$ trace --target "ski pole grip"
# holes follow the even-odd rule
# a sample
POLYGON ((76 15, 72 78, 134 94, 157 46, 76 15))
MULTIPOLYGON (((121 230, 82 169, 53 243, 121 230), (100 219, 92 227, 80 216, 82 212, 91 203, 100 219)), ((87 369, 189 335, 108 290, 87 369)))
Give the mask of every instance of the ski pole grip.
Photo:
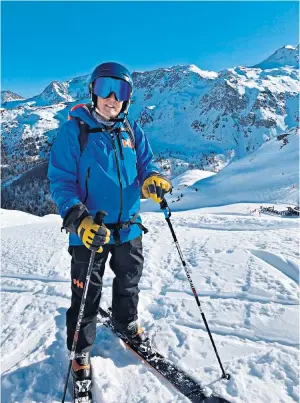
POLYGON ((98 225, 102 225, 105 217, 106 216, 108 215, 107 212, 103 211, 104 210, 99 210, 96 214, 94 222, 98 225))
POLYGON ((164 214, 166 219, 170 218, 171 216, 171 212, 169 207, 165 198, 164 197, 160 203, 160 207, 164 214))

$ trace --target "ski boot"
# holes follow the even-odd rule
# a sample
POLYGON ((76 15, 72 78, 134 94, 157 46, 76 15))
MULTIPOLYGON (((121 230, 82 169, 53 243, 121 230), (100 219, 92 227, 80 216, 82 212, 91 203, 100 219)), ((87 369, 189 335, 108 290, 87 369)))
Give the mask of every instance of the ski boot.
POLYGON ((139 327, 137 321, 134 321, 126 325, 120 323, 116 321, 112 317, 112 324, 115 330, 119 333, 125 337, 129 344, 130 344, 139 350, 143 352, 147 353, 151 351, 151 346, 149 338, 146 335, 143 329, 139 327))
POLYGON ((92 375, 90 357, 90 351, 85 353, 77 353, 72 363, 71 371, 73 379, 73 403, 92 403, 92 394, 91 390, 92 384, 92 375))

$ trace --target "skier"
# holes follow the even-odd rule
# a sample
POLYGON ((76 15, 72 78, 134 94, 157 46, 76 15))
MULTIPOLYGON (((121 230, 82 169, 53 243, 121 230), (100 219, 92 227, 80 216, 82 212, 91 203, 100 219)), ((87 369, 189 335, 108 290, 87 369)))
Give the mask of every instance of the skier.
POLYGON ((113 282, 112 313, 114 327, 128 338, 135 345, 142 343, 147 339, 144 332, 138 325, 137 318, 139 283, 143 268, 142 232, 147 231, 142 224, 139 214, 141 192, 144 197, 159 202, 172 187, 171 182, 161 174, 159 170, 152 162, 153 154, 147 138, 140 126, 135 122, 127 118, 133 87, 132 77, 127 69, 118 63, 109 62, 99 65, 92 73, 89 84, 91 103, 78 105, 71 110, 70 115, 71 119, 62 126, 52 147, 48 172, 51 193, 63 221, 63 226, 69 233, 69 252, 72 257, 71 264, 71 305, 66 314, 67 336, 67 348, 71 349, 91 252, 96 251, 93 270, 90 280, 81 327, 77 344, 75 360, 72 361, 72 374, 75 380, 91 380, 90 351, 95 339, 96 331, 96 321, 100 300, 105 263, 110 253, 109 264, 115 275, 113 282), (98 225, 93 221, 98 210, 105 210, 107 214, 102 225, 98 225), (82 136, 84 126, 87 132, 82 136))

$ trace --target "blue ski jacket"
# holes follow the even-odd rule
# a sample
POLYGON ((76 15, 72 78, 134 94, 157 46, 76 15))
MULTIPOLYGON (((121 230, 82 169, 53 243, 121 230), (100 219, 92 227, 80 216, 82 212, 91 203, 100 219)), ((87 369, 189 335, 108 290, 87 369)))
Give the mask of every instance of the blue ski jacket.
MULTIPOLYGON (((104 218, 104 223, 118 223, 118 218, 120 223, 128 222, 140 210, 140 195, 141 187, 145 179, 155 173, 160 173, 158 168, 152 162, 153 154, 147 138, 142 129, 135 121, 129 120, 134 131, 136 146, 132 145, 129 134, 123 130, 120 134, 120 141, 116 140, 117 135, 108 131, 92 133, 89 134, 86 146, 81 154, 79 139, 79 119, 89 125, 90 129, 106 127, 96 121, 86 106, 80 106, 70 112, 71 119, 62 126, 51 149, 48 173, 51 195, 57 206, 60 215, 63 219, 70 208, 79 203, 83 203, 94 218, 98 210, 104 210, 109 214, 104 218)), ((133 224, 128 227, 119 231, 120 239, 122 243, 133 239, 141 235, 142 231, 138 225, 133 224)), ((77 234, 69 233, 69 245, 83 245, 77 234)), ((109 243, 116 243, 112 235, 109 243)), ((139 215, 135 222, 142 223, 139 215)), ((120 127, 121 123, 116 123, 114 128, 120 127)))

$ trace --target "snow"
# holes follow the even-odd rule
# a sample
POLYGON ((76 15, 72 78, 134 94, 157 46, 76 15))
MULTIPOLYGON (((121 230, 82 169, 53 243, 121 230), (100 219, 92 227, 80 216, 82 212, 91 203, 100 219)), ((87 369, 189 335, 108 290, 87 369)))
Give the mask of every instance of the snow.
POLYGON ((199 68, 195 65, 190 65, 190 70, 193 72, 198 73, 201 77, 206 78, 210 78, 214 79, 218 77, 218 73, 213 71, 205 70, 203 70, 199 68))
MULTIPOLYGON (((161 212, 144 212, 143 223, 151 230, 144 238, 145 269, 140 284, 139 319, 155 347, 192 376, 202 382, 208 392, 212 390, 234 403, 294 402, 299 400, 298 364, 299 318, 298 314, 299 286, 298 218, 285 219, 273 216, 252 214, 259 204, 240 203, 224 206, 200 208, 172 213, 171 219, 225 369, 232 375, 231 381, 221 381, 219 367, 168 227, 161 212)), ((68 362, 68 355, 65 344, 65 314, 70 302, 68 236, 60 231, 61 219, 56 215, 37 217, 18 211, 1 210, 2 236, 2 297, 1 301, 2 341, 2 401, 6 403, 25 402, 60 403, 68 362)), ((97 403, 153 402, 189 402, 159 377, 129 351, 122 344, 107 328, 99 325, 92 353, 92 362, 94 370, 94 395, 97 403)), ((176 186, 186 189, 202 176, 202 182, 222 175, 196 170, 181 175, 174 181, 176 186)), ((106 309, 111 303, 113 274, 107 264, 104 280, 101 305, 106 309)), ((175 207, 169 195, 168 201, 171 208, 175 207)), ((195 191, 194 206, 198 203, 195 191)))
MULTIPOLYGON (((250 155, 235 161, 225 167, 222 171, 215 175, 206 171, 197 170, 187 171, 173 181, 173 194, 169 197, 170 205, 174 211, 181 211, 210 206, 216 206, 237 203, 248 202, 259 203, 263 201, 272 205, 281 203, 299 205, 299 137, 296 131, 290 131, 284 140, 273 139, 267 142, 250 155)), ((159 207, 147 200, 142 203, 142 211, 158 211, 159 207)), ((280 225, 285 225, 281 218, 272 217, 280 225)), ((223 224, 227 226, 228 222, 223 224)))
POLYGON ((178 176, 172 181, 172 185, 175 187, 179 187, 187 185, 187 186, 191 186, 198 180, 210 177, 211 176, 216 175, 214 174, 216 173, 207 171, 195 169, 193 170, 189 170, 178 176))

